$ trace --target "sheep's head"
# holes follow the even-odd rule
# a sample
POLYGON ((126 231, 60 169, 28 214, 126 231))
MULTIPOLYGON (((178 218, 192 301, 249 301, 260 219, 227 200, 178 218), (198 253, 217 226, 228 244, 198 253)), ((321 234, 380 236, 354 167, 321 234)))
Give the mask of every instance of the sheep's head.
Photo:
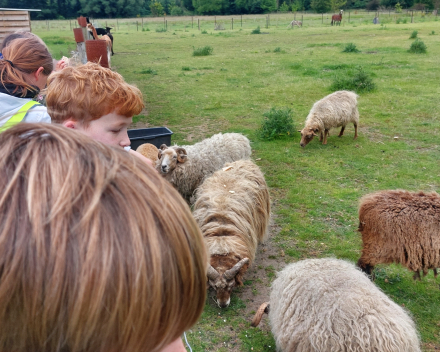
POLYGON ((207 274, 209 286, 213 288, 216 292, 216 301, 219 307, 224 308, 230 305, 230 298, 232 291, 233 287, 238 286, 243 286, 242 279, 244 271, 246 271, 249 262, 249 258, 244 258, 239 261, 231 268, 223 272, 223 271, 220 267, 216 269, 210 265, 208 265, 208 270, 207 274))
POLYGON ((320 130, 317 128, 305 128, 302 130, 297 131, 301 133, 301 138, 300 145, 301 147, 305 147, 313 138, 314 136, 318 136, 317 133, 320 130))
POLYGON ((161 174, 166 174, 170 172, 175 169, 178 163, 185 163, 187 160, 187 154, 185 149, 181 147, 172 146, 174 147, 168 147, 163 143, 158 151, 158 162, 156 167, 161 174))

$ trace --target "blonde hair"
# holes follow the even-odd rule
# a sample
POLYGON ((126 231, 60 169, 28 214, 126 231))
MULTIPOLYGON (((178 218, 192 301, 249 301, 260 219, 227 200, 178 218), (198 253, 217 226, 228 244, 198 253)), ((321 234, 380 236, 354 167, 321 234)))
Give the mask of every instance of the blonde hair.
POLYGON ((45 44, 36 36, 29 36, 27 37, 14 39, 2 49, 3 60, 0 60, 0 81, 5 87, 9 84, 16 86, 11 93, 14 94, 21 91, 21 97, 25 97, 28 92, 28 90, 38 92, 38 88, 32 85, 26 81, 26 77, 23 73, 28 74, 32 73, 43 67, 42 74, 49 76, 53 69, 53 60, 45 44))
POLYGON ((49 77, 46 100, 48 112, 54 122, 61 123, 70 118, 76 121, 80 121, 87 126, 90 122, 110 113, 115 111, 120 115, 128 117, 139 114, 144 107, 141 91, 133 85, 126 83, 121 75, 106 68, 101 67, 99 64, 88 62, 87 64, 76 67, 67 67, 60 71, 54 73, 49 77))
POLYGON ((154 169, 119 149, 106 146, 70 129, 60 126, 44 124, 19 124, 0 134, 0 301, 0 345, 2 351, 89 352, 158 351, 177 338, 197 321, 203 309, 206 295, 206 269, 207 255, 201 234, 184 200, 154 169))

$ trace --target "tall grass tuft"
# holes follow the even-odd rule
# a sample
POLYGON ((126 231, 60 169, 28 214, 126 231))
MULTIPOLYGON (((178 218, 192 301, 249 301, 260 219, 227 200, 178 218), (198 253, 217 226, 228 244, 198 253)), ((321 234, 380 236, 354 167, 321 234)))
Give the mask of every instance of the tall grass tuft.
POLYGON ((416 39, 418 34, 418 31, 416 30, 414 30, 411 34, 409 38, 410 39, 416 39))
POLYGON ((260 26, 259 25, 256 29, 252 30, 251 34, 261 34, 260 26))
POLYGON ((295 129, 292 117, 292 113, 291 109, 287 108, 283 109, 271 108, 269 111, 263 114, 264 117, 262 121, 260 126, 257 131, 257 135, 262 139, 267 140, 272 140, 284 136, 289 136, 294 133, 295 129))
POLYGON ((347 52, 356 53, 360 51, 356 48, 356 45, 352 43, 348 43, 344 49, 343 52, 347 52))
POLYGON ((193 54, 193 56, 205 56, 212 55, 213 49, 211 46, 205 46, 200 48, 194 49, 193 54))
POLYGON ((425 53, 427 52, 427 48, 423 41, 419 40, 421 39, 416 39, 411 45, 409 50, 407 52, 419 54, 421 53, 425 53))
POLYGON ((369 92, 375 90, 376 86, 369 74, 362 69, 362 67, 358 67, 353 75, 350 75, 350 71, 346 71, 345 76, 341 71, 336 75, 332 84, 330 88, 332 91, 345 90, 349 90, 357 92, 369 92))

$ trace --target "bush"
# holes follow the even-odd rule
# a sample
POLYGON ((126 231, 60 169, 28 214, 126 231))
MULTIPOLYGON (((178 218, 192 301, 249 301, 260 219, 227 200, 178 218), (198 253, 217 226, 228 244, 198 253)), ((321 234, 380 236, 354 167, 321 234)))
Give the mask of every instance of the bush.
POLYGON ((187 66, 183 66, 185 67, 182 67, 182 71, 191 71, 191 68, 187 66))
POLYGON ((157 71, 154 70, 150 68, 146 68, 148 69, 144 69, 139 72, 142 74, 146 74, 157 75, 157 71))
POLYGON ((362 67, 358 67, 354 74, 350 71, 346 71, 344 75, 341 71, 336 75, 332 84, 330 88, 332 91, 345 90, 349 90, 357 92, 369 92, 375 90, 376 86, 369 74, 364 71, 362 67))
POLYGON ((410 39, 416 39, 417 37, 418 31, 414 30, 411 34, 409 38, 410 39))
POLYGON ((177 6, 174 6, 172 7, 170 12, 171 16, 179 16, 183 15, 183 11, 181 7, 177 6))
POLYGON ((203 30, 202 29, 201 34, 208 34, 207 30, 203 30))
POLYGON ((161 32, 165 32, 168 31, 164 28, 156 28, 155 31, 159 33, 161 32))
POLYGON ((280 47, 276 47, 278 48, 275 48, 273 52, 275 53, 276 52, 282 52, 281 48, 280 47))
POLYGON ((359 51, 356 47, 356 45, 352 43, 348 43, 344 49, 343 52, 359 52, 359 51))
POLYGON ((147 27, 148 28, 142 28, 142 31, 149 31, 151 30, 147 27))
POLYGON ((409 50, 408 51, 408 52, 413 53, 418 53, 416 54, 422 53, 426 53, 427 49, 426 46, 422 40, 416 39, 411 45, 409 50))
POLYGON ((205 47, 194 49, 193 54, 193 56, 207 56, 212 54, 213 50, 214 49, 210 46, 205 46, 205 47))
POLYGON ((259 25, 256 29, 252 30, 251 34, 261 34, 260 26, 259 25))
POLYGON ((271 108, 269 111, 263 114, 264 117, 262 121, 260 126, 257 131, 257 135, 262 139, 268 140, 272 140, 284 136, 289 136, 293 134, 295 130, 292 118, 292 112, 290 108, 281 109, 271 108))

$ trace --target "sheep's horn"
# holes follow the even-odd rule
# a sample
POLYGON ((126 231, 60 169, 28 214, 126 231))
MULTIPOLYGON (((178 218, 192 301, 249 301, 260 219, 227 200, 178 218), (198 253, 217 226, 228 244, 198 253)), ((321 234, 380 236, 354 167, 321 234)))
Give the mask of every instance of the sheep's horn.
POLYGON ((219 274, 216 269, 215 269, 209 264, 208 263, 207 277, 211 280, 216 280, 218 278, 219 274))
POLYGON ((261 320, 264 313, 268 313, 269 311, 269 306, 270 308, 269 302, 264 302, 266 303, 261 304, 254 317, 251 323, 251 326, 254 327, 258 326, 261 320))
POLYGON ((225 270, 224 277, 227 279, 225 280, 230 280, 234 278, 238 272, 243 266, 249 262, 249 260, 248 258, 244 258, 237 263, 230 269, 226 271, 225 270))
POLYGON ((159 149, 162 150, 164 150, 168 148, 166 144, 162 144, 159 149))

